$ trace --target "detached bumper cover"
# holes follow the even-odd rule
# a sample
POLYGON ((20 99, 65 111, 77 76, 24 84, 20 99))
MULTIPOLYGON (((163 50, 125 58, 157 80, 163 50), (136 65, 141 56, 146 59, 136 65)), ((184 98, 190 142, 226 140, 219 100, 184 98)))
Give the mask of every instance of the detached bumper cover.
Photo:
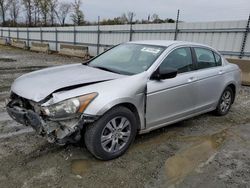
POLYGON ((27 111, 23 109, 18 107, 14 107, 12 108, 7 106, 6 108, 8 113, 12 119, 16 120, 17 122, 22 124, 25 125, 26 125, 26 120, 25 122, 27 111))
POLYGON ((34 112, 30 110, 27 110, 23 108, 17 106, 11 107, 7 106, 6 108, 8 113, 10 116, 12 118, 17 121, 17 122, 27 126, 30 126, 40 134, 42 133, 42 126, 44 123, 42 119, 39 115, 34 112))

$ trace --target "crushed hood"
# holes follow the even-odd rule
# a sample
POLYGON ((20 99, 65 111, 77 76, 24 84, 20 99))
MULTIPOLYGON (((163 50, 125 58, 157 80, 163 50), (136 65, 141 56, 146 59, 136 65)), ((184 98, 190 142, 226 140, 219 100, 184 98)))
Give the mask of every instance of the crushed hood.
POLYGON ((80 64, 73 64, 71 65, 66 65, 49 68, 29 73, 22 76, 16 79, 12 85, 11 90, 18 95, 24 98, 38 102, 42 100, 48 96, 55 91, 65 88, 73 86, 80 86, 98 82, 116 79, 125 76, 117 74, 110 72, 87 66, 80 64))

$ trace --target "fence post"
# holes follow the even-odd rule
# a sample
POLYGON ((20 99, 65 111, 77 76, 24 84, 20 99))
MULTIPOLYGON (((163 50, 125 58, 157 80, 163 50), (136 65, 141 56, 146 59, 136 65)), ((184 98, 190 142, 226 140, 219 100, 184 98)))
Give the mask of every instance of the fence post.
POLYGON ((74 34, 73 32, 74 36, 74 45, 76 45, 76 29, 74 24, 74 31, 73 29, 74 34))
POLYGON ((19 29, 18 27, 16 31, 17 33, 17 39, 19 39, 19 29))
POLYGON ((179 16, 180 10, 178 9, 176 22, 176 26, 175 31, 174 40, 177 40, 178 30, 179 16))
POLYGON ((1 28, 1 37, 3 37, 3 28, 1 28))
POLYGON ((58 31, 56 26, 55 31, 55 39, 56 47, 56 51, 58 51, 58 31))
POLYGON ((98 20, 97 33, 97 55, 99 55, 100 49, 100 16, 98 16, 98 20))
POLYGON ((243 40, 242 39, 241 49, 239 57, 240 59, 244 56, 244 52, 247 39, 249 31, 250 31, 249 29, 250 19, 250 15, 249 13, 249 17, 247 22, 246 29, 244 33, 243 40))
POLYGON ((40 41, 42 44, 43 40, 43 34, 42 27, 40 27, 40 41))
POLYGON ((29 49, 29 40, 30 42, 29 37, 29 28, 27 26, 27 46, 29 49))
POLYGON ((130 30, 129 37, 129 41, 132 41, 133 29, 133 25, 132 27, 134 14, 133 12, 130 19, 130 30))
POLYGON ((10 37, 11 39, 10 32, 10 28, 8 28, 8 42, 10 42, 10 37))

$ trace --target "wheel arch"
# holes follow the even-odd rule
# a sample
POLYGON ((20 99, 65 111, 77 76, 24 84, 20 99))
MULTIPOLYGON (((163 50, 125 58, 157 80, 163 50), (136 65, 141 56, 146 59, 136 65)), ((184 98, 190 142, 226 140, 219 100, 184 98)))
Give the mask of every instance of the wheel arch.
POLYGON ((138 124, 137 128, 138 130, 142 129, 143 124, 144 126, 142 119, 142 118, 137 107, 136 106, 136 105, 130 102, 119 102, 121 103, 116 103, 111 106, 110 104, 108 108, 105 108, 105 111, 102 110, 101 115, 102 113, 101 117, 103 115, 112 109, 117 107, 120 106, 124 107, 128 109, 135 115, 136 121, 138 124))
POLYGON ((138 128, 140 131, 141 127, 141 122, 140 118, 139 113, 136 106, 134 104, 127 102, 123 102, 125 103, 121 103, 117 104, 111 108, 114 108, 118 106, 122 106, 128 109, 134 114, 136 118, 136 121, 138 124, 137 130, 138 128))
POLYGON ((229 83, 229 85, 228 83, 226 87, 225 87, 223 91, 228 87, 232 89, 233 93, 232 104, 234 103, 236 94, 236 85, 233 83, 229 83))

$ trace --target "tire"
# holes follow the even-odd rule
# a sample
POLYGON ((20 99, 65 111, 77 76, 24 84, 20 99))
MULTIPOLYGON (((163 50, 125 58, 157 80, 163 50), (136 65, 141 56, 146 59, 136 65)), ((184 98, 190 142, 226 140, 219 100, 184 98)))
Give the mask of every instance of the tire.
POLYGON ((233 102, 234 98, 234 94, 231 88, 230 87, 226 87, 226 88, 223 92, 218 103, 216 110, 214 111, 216 115, 221 116, 222 116, 226 115, 229 111, 233 102))
POLYGON ((125 107, 119 106, 114 108, 113 108, 105 114, 98 120, 94 123, 88 126, 85 132, 84 138, 86 147, 90 152, 92 154, 97 158, 103 160, 110 160, 118 157, 125 153, 128 148, 135 138, 137 131, 137 124, 136 119, 133 113, 125 107))

